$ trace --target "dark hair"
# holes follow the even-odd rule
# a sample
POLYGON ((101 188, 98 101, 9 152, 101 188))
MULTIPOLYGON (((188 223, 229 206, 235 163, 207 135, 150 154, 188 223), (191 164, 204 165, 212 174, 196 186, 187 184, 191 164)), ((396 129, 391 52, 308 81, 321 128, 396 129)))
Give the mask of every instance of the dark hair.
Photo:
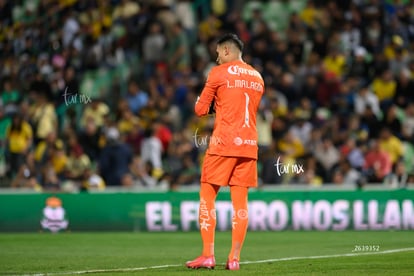
POLYGON ((236 34, 230 33, 224 35, 218 39, 217 44, 220 45, 227 42, 233 43, 240 51, 243 51, 244 44, 243 43, 236 34))
POLYGON ((10 126, 10 131, 19 131, 19 133, 22 129, 23 121, 23 115, 21 113, 17 112, 12 115, 12 122, 10 126), (15 119, 16 120, 17 118, 17 123, 16 123, 15 119))

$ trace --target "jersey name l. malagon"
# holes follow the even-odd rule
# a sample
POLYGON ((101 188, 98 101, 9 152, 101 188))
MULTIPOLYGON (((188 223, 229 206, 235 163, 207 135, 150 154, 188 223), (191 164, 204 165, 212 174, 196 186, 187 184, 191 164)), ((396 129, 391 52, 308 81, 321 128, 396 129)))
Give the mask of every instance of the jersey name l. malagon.
POLYGON ((209 74, 205 85, 199 99, 195 105, 195 113, 199 116, 203 116, 207 114, 211 103, 215 100, 216 117, 213 132, 211 136, 207 153, 223 156, 242 157, 257 159, 258 153, 256 123, 256 115, 264 90, 264 82, 259 72, 249 65, 240 60, 219 65, 212 68, 209 74))

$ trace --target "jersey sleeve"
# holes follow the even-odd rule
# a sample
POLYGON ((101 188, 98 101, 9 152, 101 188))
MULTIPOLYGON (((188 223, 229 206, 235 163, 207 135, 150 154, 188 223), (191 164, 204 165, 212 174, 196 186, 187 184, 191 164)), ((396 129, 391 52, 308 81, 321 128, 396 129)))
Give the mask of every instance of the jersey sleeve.
POLYGON ((219 71, 217 67, 214 67, 210 72, 204 87, 195 105, 195 113, 199 116, 204 116, 208 114, 209 112, 210 107, 214 100, 216 96, 217 90, 219 86, 221 81, 219 71))

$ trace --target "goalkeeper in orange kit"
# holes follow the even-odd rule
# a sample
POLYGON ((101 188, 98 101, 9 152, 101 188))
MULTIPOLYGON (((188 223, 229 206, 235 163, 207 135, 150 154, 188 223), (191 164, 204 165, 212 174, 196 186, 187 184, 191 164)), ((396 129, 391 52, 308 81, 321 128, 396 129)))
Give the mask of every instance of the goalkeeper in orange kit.
POLYGON ((201 268, 215 268, 214 245, 216 219, 215 200, 221 186, 229 186, 233 208, 232 229, 232 246, 227 260, 226 269, 233 270, 238 270, 241 249, 246 235, 248 224, 248 188, 257 186, 257 160, 258 154, 256 120, 256 115, 264 90, 264 83, 260 73, 251 66, 245 63, 242 58, 243 43, 235 34, 226 34, 218 40, 216 50, 218 55, 217 60, 218 66, 212 67, 202 92, 195 105, 195 113, 199 116, 207 115, 211 110, 213 103, 216 116, 212 137, 216 137, 214 143, 210 143, 203 162, 201 177, 199 216, 199 223, 203 246, 202 254, 194 260, 186 263, 187 267, 196 269, 201 268))

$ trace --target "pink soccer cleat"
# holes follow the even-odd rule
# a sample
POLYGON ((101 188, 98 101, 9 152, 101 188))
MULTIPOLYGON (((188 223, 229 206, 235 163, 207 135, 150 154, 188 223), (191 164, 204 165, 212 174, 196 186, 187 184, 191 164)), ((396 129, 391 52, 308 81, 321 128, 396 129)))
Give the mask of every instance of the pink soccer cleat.
POLYGON ((229 270, 238 270, 240 269, 239 262, 237 259, 232 259, 234 260, 228 260, 226 264, 226 269, 229 270))
POLYGON ((214 269, 215 265, 215 258, 212 254, 212 256, 200 256, 193 260, 186 263, 186 265, 188 268, 197 269, 201 268, 214 269))

